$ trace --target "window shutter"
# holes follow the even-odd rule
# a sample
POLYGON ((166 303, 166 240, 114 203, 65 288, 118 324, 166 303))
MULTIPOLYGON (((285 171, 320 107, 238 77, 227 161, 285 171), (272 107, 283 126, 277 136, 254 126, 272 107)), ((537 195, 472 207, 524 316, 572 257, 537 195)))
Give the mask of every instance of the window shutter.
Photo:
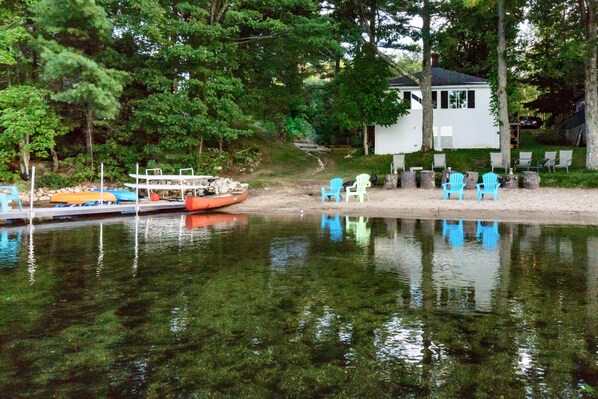
POLYGON ((448 107, 448 91, 441 91, 441 108, 443 109, 447 109, 448 107))
POLYGON ((473 90, 469 90, 467 93, 467 107, 470 108, 475 108, 475 91, 473 90))

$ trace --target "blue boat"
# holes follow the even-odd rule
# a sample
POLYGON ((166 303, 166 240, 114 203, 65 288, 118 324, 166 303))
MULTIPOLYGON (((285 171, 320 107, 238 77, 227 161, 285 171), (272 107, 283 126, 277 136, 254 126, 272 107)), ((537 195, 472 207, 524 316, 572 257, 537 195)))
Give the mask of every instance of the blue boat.
MULTIPOLYGON (((124 190, 104 190, 104 192, 107 192, 112 194, 116 197, 117 201, 136 201, 136 194, 134 191, 124 190)), ((101 190, 97 189, 96 190, 92 190, 92 191, 97 192, 101 192, 99 191, 101 190)))

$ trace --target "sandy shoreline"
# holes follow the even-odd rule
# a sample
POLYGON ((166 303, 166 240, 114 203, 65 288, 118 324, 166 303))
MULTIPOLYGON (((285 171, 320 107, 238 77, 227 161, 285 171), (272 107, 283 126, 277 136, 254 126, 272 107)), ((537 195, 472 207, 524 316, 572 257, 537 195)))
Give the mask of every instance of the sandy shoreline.
POLYGON ((500 189, 498 201, 490 200, 477 201, 477 190, 465 190, 463 202, 456 199, 442 200, 442 189, 397 189, 389 190, 381 188, 367 189, 371 200, 360 203, 352 198, 348 204, 343 198, 342 202, 321 202, 320 183, 305 184, 289 183, 282 187, 258 189, 250 189, 250 195, 245 202, 228 207, 226 212, 257 214, 265 215, 272 214, 294 216, 303 213, 307 215, 320 214, 338 214, 344 216, 393 217, 426 219, 459 218, 465 220, 491 220, 534 223, 569 224, 585 224, 598 225, 598 189, 579 189, 541 188, 536 190, 522 189, 500 189))

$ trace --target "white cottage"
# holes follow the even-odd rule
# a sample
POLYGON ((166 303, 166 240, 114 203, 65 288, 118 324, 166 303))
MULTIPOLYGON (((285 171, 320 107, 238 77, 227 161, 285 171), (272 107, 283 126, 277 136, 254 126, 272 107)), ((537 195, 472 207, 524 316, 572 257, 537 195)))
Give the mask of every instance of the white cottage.
MULTIPOLYGON (((499 148, 498 126, 490 108, 491 88, 485 79, 434 67, 432 71, 432 92, 434 107, 433 129, 435 149, 499 148)), ((375 125, 375 154, 411 153, 421 150, 422 142, 422 95, 419 86, 412 80, 406 77, 391 79, 390 88, 401 91, 403 100, 410 103, 410 114, 400 117, 396 124, 387 127, 375 125)), ((421 77, 421 73, 415 75, 421 77)))

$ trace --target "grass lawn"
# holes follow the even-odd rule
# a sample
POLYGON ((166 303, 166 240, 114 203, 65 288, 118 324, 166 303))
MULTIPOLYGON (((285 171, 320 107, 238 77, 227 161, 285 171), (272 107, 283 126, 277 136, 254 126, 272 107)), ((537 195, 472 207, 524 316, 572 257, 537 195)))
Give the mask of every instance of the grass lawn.
MULTIPOLYGON (((240 175, 239 179, 248 183, 255 188, 295 179, 300 180, 304 179, 325 181, 338 176, 346 180, 353 180, 357 174, 375 172, 380 185, 384 180, 384 176, 389 173, 392 155, 359 155, 361 151, 345 147, 332 149, 331 153, 316 153, 312 156, 297 149, 290 143, 262 145, 262 160, 254 172, 246 176, 240 175), (316 157, 320 158, 324 165, 322 170, 316 157)), ((545 151, 557 151, 561 149, 573 149, 573 161, 568 174, 564 169, 557 169, 556 173, 549 172, 544 169, 540 169, 541 187, 567 187, 598 188, 598 171, 590 171, 585 168, 586 147, 569 147, 562 145, 553 145, 539 144, 531 132, 521 132, 521 147, 511 150, 511 161, 518 159, 520 151, 532 151, 534 165, 537 160, 543 159, 545 151)), ((445 150, 447 165, 460 172, 474 171, 478 172, 481 180, 481 175, 490 171, 490 152, 498 152, 498 149, 477 149, 463 150, 445 150)), ((417 152, 406 154, 405 161, 406 167, 421 166, 425 169, 431 169, 433 153, 417 152)), ((522 175, 522 169, 515 172, 522 175)))

